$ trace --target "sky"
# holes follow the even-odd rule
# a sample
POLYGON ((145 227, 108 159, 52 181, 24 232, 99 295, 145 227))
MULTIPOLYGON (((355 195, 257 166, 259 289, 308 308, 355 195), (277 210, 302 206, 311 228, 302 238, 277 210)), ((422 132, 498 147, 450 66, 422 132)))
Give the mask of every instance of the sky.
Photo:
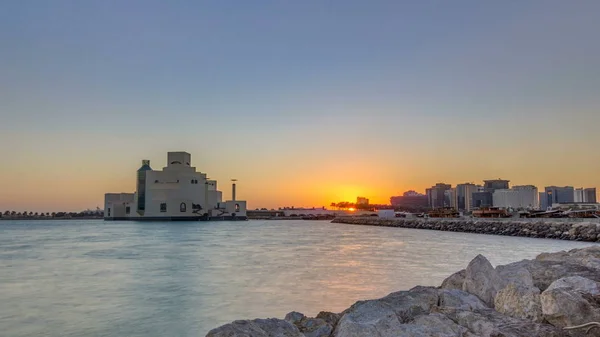
POLYGON ((377 203, 389 203, 389 197, 411 189, 420 191, 440 181, 453 184, 502 178, 518 184, 600 187, 600 42, 600 0, 463 1, 359 1, 355 0, 253 1, 173 1, 135 0, 121 1, 5 0, 0 3, 0 209, 23 211, 76 211, 103 205, 104 192, 134 192, 135 172, 145 158, 155 170, 166 165, 166 151, 186 151, 192 154, 192 164, 218 181, 225 198, 230 198, 229 179, 238 178, 238 198, 248 200, 248 207, 323 206, 364 196, 377 203))

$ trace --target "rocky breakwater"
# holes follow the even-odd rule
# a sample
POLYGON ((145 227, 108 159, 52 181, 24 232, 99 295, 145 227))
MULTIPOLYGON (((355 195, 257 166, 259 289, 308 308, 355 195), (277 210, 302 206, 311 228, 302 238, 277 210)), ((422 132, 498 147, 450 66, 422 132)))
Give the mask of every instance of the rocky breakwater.
POLYGON ((596 242, 600 242, 600 222, 593 219, 589 221, 569 222, 568 220, 562 221, 543 220, 529 221, 509 220, 477 219, 425 219, 421 218, 411 219, 376 219, 353 217, 338 217, 331 222, 336 223, 375 226, 409 228, 487 234, 541 238, 596 242))
MULTIPOLYGON (((590 322, 600 322, 600 245, 587 248, 555 253, 544 253, 531 260, 526 260, 494 268, 484 256, 478 255, 462 270, 448 277, 440 287, 416 287, 407 291, 396 292, 379 299, 359 301, 341 313, 322 312, 312 319, 298 312, 289 313, 284 319, 261 319, 236 321, 210 331, 206 337, 324 337, 411 336, 464 337, 483 336, 496 337, 529 336, 586 336, 586 328, 564 329, 590 322)), ((600 336, 600 328, 589 331, 588 335, 600 336)))

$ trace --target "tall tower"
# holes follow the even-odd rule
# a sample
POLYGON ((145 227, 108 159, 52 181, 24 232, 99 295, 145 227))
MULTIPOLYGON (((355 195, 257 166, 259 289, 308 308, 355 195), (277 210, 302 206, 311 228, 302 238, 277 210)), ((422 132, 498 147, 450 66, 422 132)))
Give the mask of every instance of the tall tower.
POLYGON ((232 201, 235 201, 236 199, 236 183, 237 179, 231 179, 232 183, 232 201))
POLYGON ((137 213, 143 217, 145 210, 146 188, 146 172, 152 170, 150 166, 150 160, 142 160, 142 165, 137 171, 137 182, 136 186, 137 194, 137 213))

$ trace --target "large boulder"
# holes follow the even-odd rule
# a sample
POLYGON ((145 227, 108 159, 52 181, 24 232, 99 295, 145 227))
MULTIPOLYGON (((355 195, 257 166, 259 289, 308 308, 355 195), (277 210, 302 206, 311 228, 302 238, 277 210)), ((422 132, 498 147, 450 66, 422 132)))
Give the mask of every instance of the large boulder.
POLYGON ((531 288, 535 287, 532 273, 524 266, 530 261, 524 260, 522 264, 512 264, 504 266, 499 266, 495 268, 501 278, 506 281, 506 284, 512 284, 523 287, 527 288, 531 288))
POLYGON ((276 319, 241 320, 230 323, 209 331, 206 337, 288 337, 304 337, 304 335, 300 332, 296 326, 284 320, 276 319))
POLYGON ((318 318, 305 318, 296 324, 297 328, 303 333, 305 337, 329 337, 333 331, 334 327, 326 322, 325 320, 318 318))
POLYGON ((463 269, 453 274, 444 280, 441 286, 442 289, 455 289, 462 290, 463 288, 463 284, 465 279, 466 271, 467 270, 463 269))
POLYGON ((297 312, 291 312, 286 315, 285 320, 290 323, 295 325, 305 337, 329 337, 332 332, 337 321, 334 317, 336 314, 320 312, 320 315, 326 319, 318 317, 316 318, 307 318, 304 314, 297 312))
POLYGON ((517 285, 513 283, 509 283, 506 287, 499 291, 496 296, 494 302, 494 308, 501 313, 512 317, 526 319, 536 322, 542 322, 543 320, 542 309, 540 299, 540 290, 535 287, 526 287, 521 285, 517 285))
MULTIPOLYGON (((600 321, 600 284, 591 280, 576 276, 560 279, 551 284, 548 289, 543 292, 540 297, 544 319, 556 327, 562 327, 578 325, 590 322, 596 322, 600 321)), ((583 331, 578 334, 583 334, 583 331)))
POLYGON ((465 292, 461 290, 453 289, 441 289, 439 292, 439 296, 438 307, 445 307, 463 310, 469 310, 486 309, 488 308, 479 298, 474 295, 465 292))
POLYGON ((439 298, 438 289, 431 287, 416 286, 408 291, 403 291, 392 293, 383 298, 380 299, 380 301, 389 305, 403 322, 410 320, 414 317, 425 313, 429 313, 432 307, 437 305, 439 298))
POLYGON ((437 289, 430 287, 417 287, 408 291, 396 292, 377 300, 361 301, 356 303, 351 307, 342 313, 341 317, 334 332, 334 336, 339 337, 380 336, 398 336, 400 331, 407 328, 402 326, 415 318, 415 317, 428 314, 433 306, 437 305, 438 301, 438 296, 437 289))
POLYGON ((549 291, 555 289, 562 288, 578 292, 579 293, 585 293, 593 295, 600 295, 600 283, 580 276, 573 276, 559 279, 552 283, 545 291, 549 291))
POLYGON ((295 324, 306 318, 306 317, 304 314, 297 312, 294 311, 287 314, 284 319, 285 320, 293 324, 295 324))
POLYGON ((498 267, 497 269, 501 277, 505 277, 513 271, 523 268, 530 272, 533 280, 533 285, 542 291, 546 290, 553 282, 561 278, 573 276, 581 276, 596 281, 600 281, 600 273, 598 270, 584 265, 557 260, 539 260, 525 260, 498 267))
POLYGON ((485 337, 555 337, 564 336, 563 332, 559 329, 547 324, 534 323, 532 321, 514 318, 501 314, 494 310, 490 309, 475 310, 471 311, 460 310, 456 310, 449 308, 442 308, 441 313, 445 314, 448 318, 467 329, 476 336, 485 337))
POLYGON ((356 303, 344 312, 334 332, 334 337, 351 337, 374 336, 396 336, 401 327, 402 323, 391 306, 378 300, 371 300, 369 301, 361 301, 356 303))
POLYGON ((459 325, 444 315, 438 313, 434 313, 429 315, 424 315, 416 317, 412 322, 402 325, 400 330, 396 336, 417 337, 454 337, 458 336, 469 337, 474 335, 469 332, 468 329, 459 325))
MULTIPOLYGON (((600 246, 595 245, 589 247, 577 249, 573 249, 567 252, 563 251, 554 253, 542 253, 536 257, 536 261, 546 261, 559 262, 580 265, 592 269, 600 270, 600 246)), ((596 224, 597 228, 600 224, 596 224)))
POLYGON ((334 327, 336 326, 340 318, 340 314, 322 311, 317 314, 316 318, 318 318, 322 319, 329 324, 334 327))
POLYGON ((483 255, 477 255, 469 264, 466 269, 464 281, 462 290, 477 296, 488 306, 493 307, 496 294, 505 286, 506 282, 499 275, 488 260, 483 255))

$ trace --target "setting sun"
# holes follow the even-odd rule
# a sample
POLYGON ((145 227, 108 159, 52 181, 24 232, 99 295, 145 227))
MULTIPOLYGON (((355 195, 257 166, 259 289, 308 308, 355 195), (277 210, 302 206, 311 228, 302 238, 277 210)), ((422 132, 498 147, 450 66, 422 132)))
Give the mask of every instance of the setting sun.
POLYGON ((348 210, 352 212, 355 211, 355 208, 349 208, 348 210))

